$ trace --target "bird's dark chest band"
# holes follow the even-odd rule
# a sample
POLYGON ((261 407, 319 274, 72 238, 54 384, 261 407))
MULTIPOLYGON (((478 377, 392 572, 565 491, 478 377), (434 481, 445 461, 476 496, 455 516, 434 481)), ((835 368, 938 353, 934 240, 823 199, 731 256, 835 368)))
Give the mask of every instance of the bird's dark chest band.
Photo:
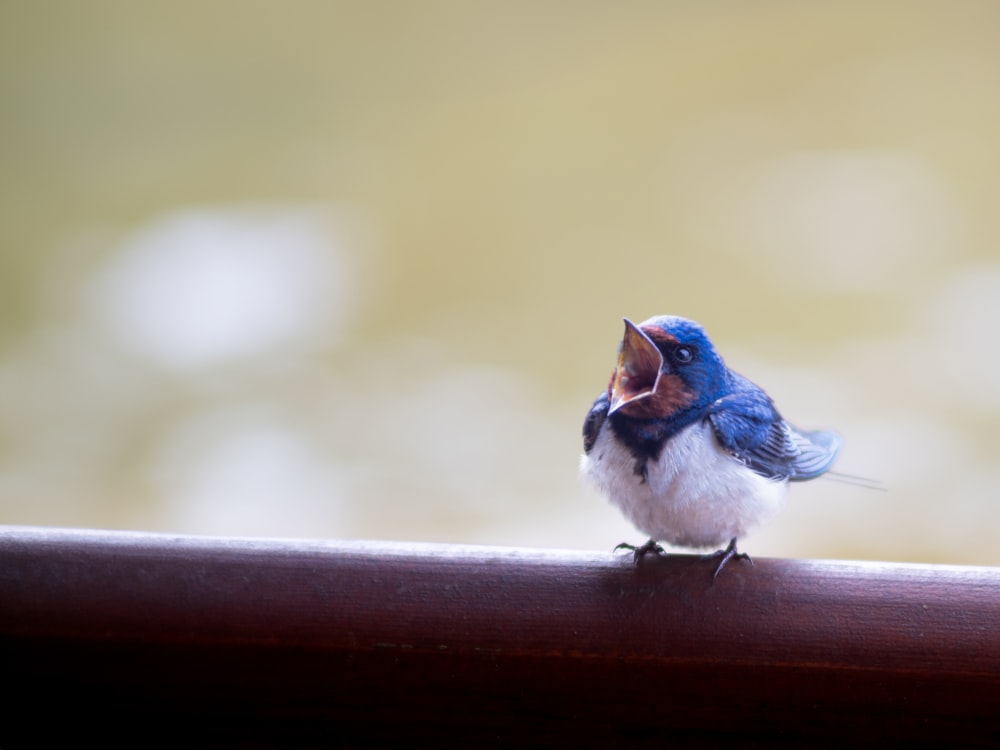
POLYGON ((668 440, 681 429, 663 420, 641 420, 628 417, 624 415, 613 414, 609 418, 611 428, 615 436, 628 450, 630 454, 636 458, 636 473, 645 476, 645 463, 658 460, 668 440))

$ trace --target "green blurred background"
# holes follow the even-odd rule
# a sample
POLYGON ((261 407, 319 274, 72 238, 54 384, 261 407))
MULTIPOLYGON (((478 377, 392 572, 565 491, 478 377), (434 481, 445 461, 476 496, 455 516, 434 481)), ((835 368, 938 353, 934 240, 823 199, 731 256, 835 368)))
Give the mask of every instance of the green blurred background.
POLYGON ((610 374, 625 317, 678 313, 703 322, 732 367, 766 387, 788 418, 803 427, 836 426, 847 440, 838 469, 886 482, 886 493, 826 480, 795 486, 786 511, 741 546, 753 554, 999 564, 1000 359, 995 330, 1000 312, 1000 5, 990 2, 605 2, 7 2, 0 11, 0 522, 234 535, 399 539, 606 549, 641 536, 577 477, 581 419, 610 374))

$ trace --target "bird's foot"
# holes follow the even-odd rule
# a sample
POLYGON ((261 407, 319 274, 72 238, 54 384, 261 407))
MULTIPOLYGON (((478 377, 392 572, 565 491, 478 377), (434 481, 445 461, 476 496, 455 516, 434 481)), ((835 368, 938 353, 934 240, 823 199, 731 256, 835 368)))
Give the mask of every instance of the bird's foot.
POLYGON ((743 559, 749 561, 752 567, 754 564, 752 558, 746 553, 738 552, 736 545, 736 538, 733 538, 726 548, 704 556, 703 559, 710 559, 721 558, 713 574, 713 583, 726 564, 735 559, 743 559))
POLYGON ((655 540, 651 539, 641 545, 637 546, 624 542, 617 545, 613 550, 614 553, 621 549, 631 550, 633 553, 633 560, 636 564, 647 554, 652 552, 659 556, 664 556, 667 554, 662 547, 655 540))

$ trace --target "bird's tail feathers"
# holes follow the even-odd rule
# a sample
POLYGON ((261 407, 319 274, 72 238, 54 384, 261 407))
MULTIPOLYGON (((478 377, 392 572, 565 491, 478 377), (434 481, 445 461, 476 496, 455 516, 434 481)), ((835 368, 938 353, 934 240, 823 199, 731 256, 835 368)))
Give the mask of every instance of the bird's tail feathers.
POLYGON ((823 476, 833 480, 852 485, 862 488, 880 491, 887 491, 888 487, 883 481, 835 471, 827 471, 823 476))

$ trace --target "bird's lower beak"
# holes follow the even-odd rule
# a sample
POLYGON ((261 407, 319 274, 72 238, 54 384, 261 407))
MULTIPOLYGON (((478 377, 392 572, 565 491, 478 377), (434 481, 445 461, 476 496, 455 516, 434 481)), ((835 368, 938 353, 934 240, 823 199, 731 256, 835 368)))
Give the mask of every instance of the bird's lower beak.
POLYGON ((664 361, 662 354, 652 341, 645 333, 629 320, 625 319, 625 333, 621 346, 617 366, 611 382, 609 415, 629 404, 654 393, 664 361))

